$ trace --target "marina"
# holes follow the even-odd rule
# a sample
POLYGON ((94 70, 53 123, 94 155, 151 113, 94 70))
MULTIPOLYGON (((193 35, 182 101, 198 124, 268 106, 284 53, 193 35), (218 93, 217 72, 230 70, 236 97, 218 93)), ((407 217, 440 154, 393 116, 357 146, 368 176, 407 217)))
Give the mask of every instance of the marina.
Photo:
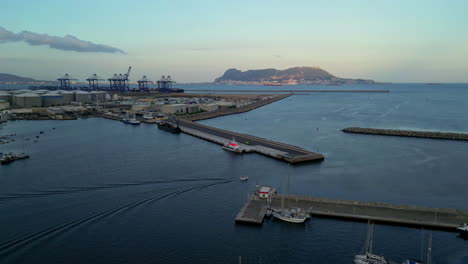
MULTIPOLYGON (((286 195, 284 203, 286 208, 298 208, 309 213, 311 217, 322 217, 356 221, 366 221, 370 220, 379 223, 384 223, 396 225, 422 227, 456 232, 460 230, 460 224, 468 222, 468 210, 464 210, 440 208, 434 208, 418 206, 356 201, 304 196, 286 195)), ((252 195, 246 202, 234 220, 239 223, 247 223, 262 224, 266 215, 267 209, 278 210, 281 208, 281 197, 277 195, 273 195, 270 199, 263 199, 258 195, 252 195)))

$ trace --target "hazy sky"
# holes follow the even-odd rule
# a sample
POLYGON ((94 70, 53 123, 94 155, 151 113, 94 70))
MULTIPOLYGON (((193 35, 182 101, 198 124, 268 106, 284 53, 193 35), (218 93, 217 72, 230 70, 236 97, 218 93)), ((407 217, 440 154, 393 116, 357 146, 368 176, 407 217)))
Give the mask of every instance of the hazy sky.
POLYGON ((171 75, 179 82, 211 81, 229 68, 248 69, 271 68, 283 69, 296 66, 319 66, 338 77, 367 78, 379 81, 404 82, 468 82, 468 1, 464 0, 400 0, 385 1, 373 0, 282 1, 266 0, 231 1, 215 0, 180 1, 176 0, 39 0, 0 0, 0 32, 0 72, 16 74, 37 79, 55 79, 66 72, 76 78, 83 80, 94 73, 106 78, 115 73, 124 73, 130 65, 134 68, 130 80, 135 81, 144 74, 154 80, 163 75, 171 75))

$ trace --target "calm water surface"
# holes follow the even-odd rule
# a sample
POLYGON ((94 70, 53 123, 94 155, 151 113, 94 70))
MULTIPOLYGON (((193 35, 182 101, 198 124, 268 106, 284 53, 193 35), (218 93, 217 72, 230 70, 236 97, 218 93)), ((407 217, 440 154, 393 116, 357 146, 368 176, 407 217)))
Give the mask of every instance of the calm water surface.
MULTIPOLYGON (((0 135, 17 133, 16 142, 0 146, 0 152, 26 150, 32 158, 0 167, 0 263, 237 263, 240 255, 244 263, 351 263, 354 255, 362 249, 366 234, 366 223, 314 218, 302 227, 271 220, 265 222, 262 227, 235 225, 234 218, 255 184, 270 184, 280 187, 290 174, 290 192, 296 194, 345 199, 468 209, 468 173, 468 142, 344 134, 339 129, 350 126, 468 132, 468 85, 460 84, 434 86, 411 84, 394 85, 321 87, 325 89, 389 89, 391 93, 315 93, 307 95, 297 95, 250 112, 201 121, 205 124, 280 141, 323 153, 326 157, 325 162, 291 166, 258 154, 236 155, 223 151, 219 146, 187 135, 173 135, 146 124, 136 127, 105 119, 85 119, 73 121, 17 121, 4 124, 0 130, 0 135), (249 183, 236 181, 241 176, 249 176, 249 183), (32 142, 36 136, 40 136, 37 143, 32 142)), ((421 230, 384 225, 375 225, 374 251, 399 262, 408 257, 420 257, 421 230)), ((468 241, 458 238, 456 233, 433 231, 433 263, 468 263, 468 241)), ((183 89, 232 89, 236 86, 192 86, 183 89)))

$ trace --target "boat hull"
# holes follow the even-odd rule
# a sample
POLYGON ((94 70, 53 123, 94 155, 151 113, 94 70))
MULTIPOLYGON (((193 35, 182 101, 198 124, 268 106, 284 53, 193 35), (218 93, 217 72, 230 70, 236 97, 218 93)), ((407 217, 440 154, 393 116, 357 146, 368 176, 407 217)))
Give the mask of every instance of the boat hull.
POLYGON ((280 213, 276 212, 272 212, 272 215, 276 218, 283 221, 291 223, 304 223, 307 218, 308 217, 293 217, 285 215, 281 215, 280 213))
POLYGON ((178 127, 168 124, 158 124, 158 128, 169 132, 177 134, 181 132, 181 129, 178 127))
POLYGON ((223 145, 222 149, 232 152, 237 153, 241 153, 244 151, 241 149, 234 149, 224 146, 223 145))

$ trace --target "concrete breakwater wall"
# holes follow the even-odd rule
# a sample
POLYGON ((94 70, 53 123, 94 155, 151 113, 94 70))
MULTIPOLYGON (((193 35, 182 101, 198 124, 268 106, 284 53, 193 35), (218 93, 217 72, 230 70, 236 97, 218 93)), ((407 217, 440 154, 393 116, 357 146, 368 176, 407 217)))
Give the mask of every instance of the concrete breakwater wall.
MULTIPOLYGON (((287 208, 299 208, 303 211, 309 212, 311 216, 338 218, 345 220, 362 221, 372 220, 373 221, 397 225, 425 227, 451 231, 455 231, 460 224, 468 222, 468 211, 466 210, 443 208, 433 208, 420 206, 391 204, 383 203, 333 199, 317 197, 286 195, 284 199, 284 206, 287 208)), ((265 200, 261 200, 255 195, 247 201, 242 209, 236 217, 236 222, 260 224, 263 222, 265 207, 276 209, 282 208, 282 195, 278 195, 272 199, 270 203, 265 200)))
POLYGON ((239 107, 234 108, 220 109, 212 112, 208 112, 190 115, 179 117, 186 120, 193 121, 204 120, 217 117, 219 116, 223 116, 227 115, 247 112, 261 107, 266 105, 283 99, 288 97, 293 94, 282 94, 280 95, 274 95, 268 99, 264 99, 254 103, 239 107))
POLYGON ((368 128, 352 127, 342 129, 343 132, 352 133, 364 134, 381 135, 391 136, 410 137, 428 138, 435 139, 458 140, 468 141, 468 133, 460 133, 444 132, 422 131, 401 130, 391 129, 384 129, 368 128))
POLYGON ((312 161, 320 161, 325 158, 322 154, 309 151, 296 146, 291 145, 245 134, 238 133, 200 124, 185 120, 180 120, 180 127, 182 132, 219 144, 225 144, 235 138, 241 147, 247 152, 254 152, 291 163, 298 163, 312 161))
POLYGON ((332 92, 341 93, 386 93, 390 91, 388 90, 304 90, 300 89, 282 90, 281 89, 275 90, 248 90, 244 89, 228 90, 222 90, 196 89, 185 90, 189 93, 192 92, 243 92, 241 93, 248 92, 262 93, 269 92, 267 93, 273 92, 275 93, 280 92, 284 93, 285 92, 289 93, 298 92, 302 93, 305 92, 311 93, 318 92, 332 92))

